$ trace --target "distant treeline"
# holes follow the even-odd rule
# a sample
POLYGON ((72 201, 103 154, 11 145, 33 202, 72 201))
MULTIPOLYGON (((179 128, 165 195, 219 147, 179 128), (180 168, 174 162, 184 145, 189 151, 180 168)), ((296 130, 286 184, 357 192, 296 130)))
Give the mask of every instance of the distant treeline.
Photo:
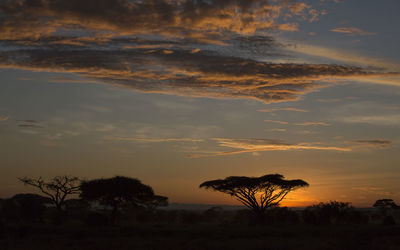
POLYGON ((362 210, 352 207, 349 203, 339 202, 320 203, 301 210, 295 210, 285 207, 274 207, 267 210, 263 222, 248 209, 234 210, 225 210, 220 207, 213 207, 202 211, 184 210, 150 209, 146 207, 131 204, 123 206, 119 209, 118 217, 114 218, 112 214, 112 207, 94 206, 82 199, 68 199, 60 213, 55 206, 49 206, 49 198, 34 194, 18 194, 11 198, 0 200, 0 232, 6 225, 25 224, 61 224, 73 222, 81 226, 106 226, 148 223, 153 224, 221 224, 244 225, 284 225, 299 224, 322 225, 357 224, 376 224, 393 225, 400 222, 400 211, 387 208, 377 208, 373 210, 362 210))

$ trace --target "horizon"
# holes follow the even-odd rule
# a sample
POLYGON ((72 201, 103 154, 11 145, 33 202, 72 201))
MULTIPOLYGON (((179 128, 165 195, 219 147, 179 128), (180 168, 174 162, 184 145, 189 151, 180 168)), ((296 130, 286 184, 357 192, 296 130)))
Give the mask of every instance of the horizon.
POLYGON ((123 176, 135 178, 152 187, 155 193, 169 198, 170 203, 191 204, 241 204, 227 194, 200 189, 199 185, 206 181, 235 176, 257 177, 268 174, 282 174, 287 180, 302 179, 311 185, 289 192, 280 206, 304 207, 323 202, 336 201, 349 202, 356 207, 371 207, 377 199, 389 198, 400 204, 399 178, 400 122, 400 34, 398 30, 400 1, 388 0, 383 4, 376 1, 314 0, 295 1, 239 0, 216 1, 170 0, 153 1, 143 0, 72 0, 0 1, 0 197, 10 197, 19 193, 36 193, 35 189, 18 181, 18 177, 42 177, 46 179, 66 175, 89 179, 123 176))

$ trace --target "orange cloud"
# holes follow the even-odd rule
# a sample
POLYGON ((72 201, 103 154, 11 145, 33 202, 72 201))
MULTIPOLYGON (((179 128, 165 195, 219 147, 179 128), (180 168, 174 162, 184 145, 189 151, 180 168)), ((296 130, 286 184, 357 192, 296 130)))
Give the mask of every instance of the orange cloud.
POLYGON ((299 100, 302 95, 328 85, 326 83, 338 80, 370 78, 376 74, 357 67, 333 65, 282 63, 267 63, 247 54, 279 56, 277 49, 280 45, 273 39, 264 35, 271 30, 297 30, 297 19, 306 19, 312 21, 318 14, 311 6, 300 1, 236 0, 214 0, 204 1, 182 0, 177 1, 163 0, 145 0, 141 1, 119 0, 68 0, 5 0, 0 2, 0 43, 6 45, 0 53, 0 67, 24 69, 36 71, 67 72, 90 78, 90 82, 100 82, 112 84, 148 93, 160 93, 196 97, 219 98, 248 98, 267 103, 299 100), (230 48, 235 52, 227 53, 230 48))
POLYGON ((306 93, 324 87, 321 83, 328 82, 331 77, 346 79, 356 76, 361 77, 369 77, 374 74, 365 72, 360 68, 336 65, 298 64, 276 64, 260 62, 254 60, 216 54, 208 51, 193 53, 189 50, 179 49, 169 49, 167 53, 164 49, 94 50, 81 50, 36 49, 32 50, 6 51, 0 52, 0 67, 7 68, 17 68, 38 71, 68 72, 78 74, 99 81, 126 87, 139 91, 151 93, 161 93, 197 97, 222 98, 250 98, 266 103, 296 100, 306 93))
POLYGON ((322 150, 327 151, 350 152, 352 148, 344 147, 329 146, 313 145, 308 143, 290 144, 279 140, 263 139, 242 139, 220 138, 216 138, 212 140, 215 140, 220 147, 225 147, 235 149, 231 151, 214 152, 199 154, 194 154, 189 156, 189 158, 213 157, 218 156, 223 156, 239 154, 246 153, 251 153, 269 151, 280 151, 303 150, 322 150))
POLYGON ((285 111, 302 112, 308 112, 307 110, 298 108, 291 107, 288 107, 284 108, 277 108, 265 109, 261 109, 257 111, 262 112, 269 113, 279 111, 285 111))
POLYGON ((204 1, 182 0, 177 1, 161 0, 147 0, 139 1, 121 0, 117 1, 111 0, 71 0, 67 1, 61 0, 5 0, 0 2, 0 13, 3 17, 0 27, 0 36, 2 40, 31 39, 37 40, 41 37, 52 35, 61 30, 87 30, 97 33, 114 33, 114 35, 131 35, 150 34, 187 37, 198 34, 203 35, 206 41, 210 33, 220 33, 226 31, 241 34, 253 33, 258 30, 264 30, 275 29, 289 31, 295 30, 296 23, 277 23, 278 19, 283 15, 302 19, 313 18, 315 10, 310 6, 290 0, 282 1, 254 0, 228 0, 220 1, 216 0, 204 1))
POLYGON ((271 120, 264 120, 264 122, 273 123, 274 123, 285 125, 289 123, 285 121, 271 120))
POLYGON ((329 126, 331 125, 325 122, 305 122, 303 123, 296 123, 296 125, 301 126, 329 126))

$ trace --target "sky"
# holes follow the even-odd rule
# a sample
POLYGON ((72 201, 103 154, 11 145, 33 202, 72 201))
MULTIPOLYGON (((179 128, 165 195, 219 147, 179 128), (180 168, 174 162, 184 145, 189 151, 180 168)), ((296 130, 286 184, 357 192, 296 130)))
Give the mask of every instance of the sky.
POLYGON ((0 197, 9 197, 16 193, 36 191, 19 182, 16 178, 25 176, 50 178, 59 175, 70 175, 88 179, 121 175, 137 178, 154 188, 157 194, 168 196, 171 203, 239 204, 225 194, 198 189, 203 181, 234 176, 256 176, 278 173, 289 179, 304 179, 311 187, 293 191, 281 204, 287 206, 305 206, 332 200, 350 202, 356 206, 371 206, 377 199, 390 198, 400 203, 400 158, 399 154, 400 124, 400 33, 398 29, 400 1, 394 0, 377 1, 323 0, 95 0, 0 0, 0 197))

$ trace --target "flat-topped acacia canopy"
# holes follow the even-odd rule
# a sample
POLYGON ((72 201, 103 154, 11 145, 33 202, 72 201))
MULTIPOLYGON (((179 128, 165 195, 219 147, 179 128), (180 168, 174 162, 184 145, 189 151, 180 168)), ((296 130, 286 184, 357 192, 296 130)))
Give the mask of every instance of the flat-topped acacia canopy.
POLYGON ((199 188, 204 188, 222 192, 233 196, 243 204, 257 214, 263 214, 268 207, 277 206, 285 197, 288 193, 298 188, 310 186, 309 184, 301 179, 289 180, 285 180, 283 175, 277 174, 269 174, 259 177, 231 176, 224 179, 220 179, 208 181, 201 184, 199 188))

